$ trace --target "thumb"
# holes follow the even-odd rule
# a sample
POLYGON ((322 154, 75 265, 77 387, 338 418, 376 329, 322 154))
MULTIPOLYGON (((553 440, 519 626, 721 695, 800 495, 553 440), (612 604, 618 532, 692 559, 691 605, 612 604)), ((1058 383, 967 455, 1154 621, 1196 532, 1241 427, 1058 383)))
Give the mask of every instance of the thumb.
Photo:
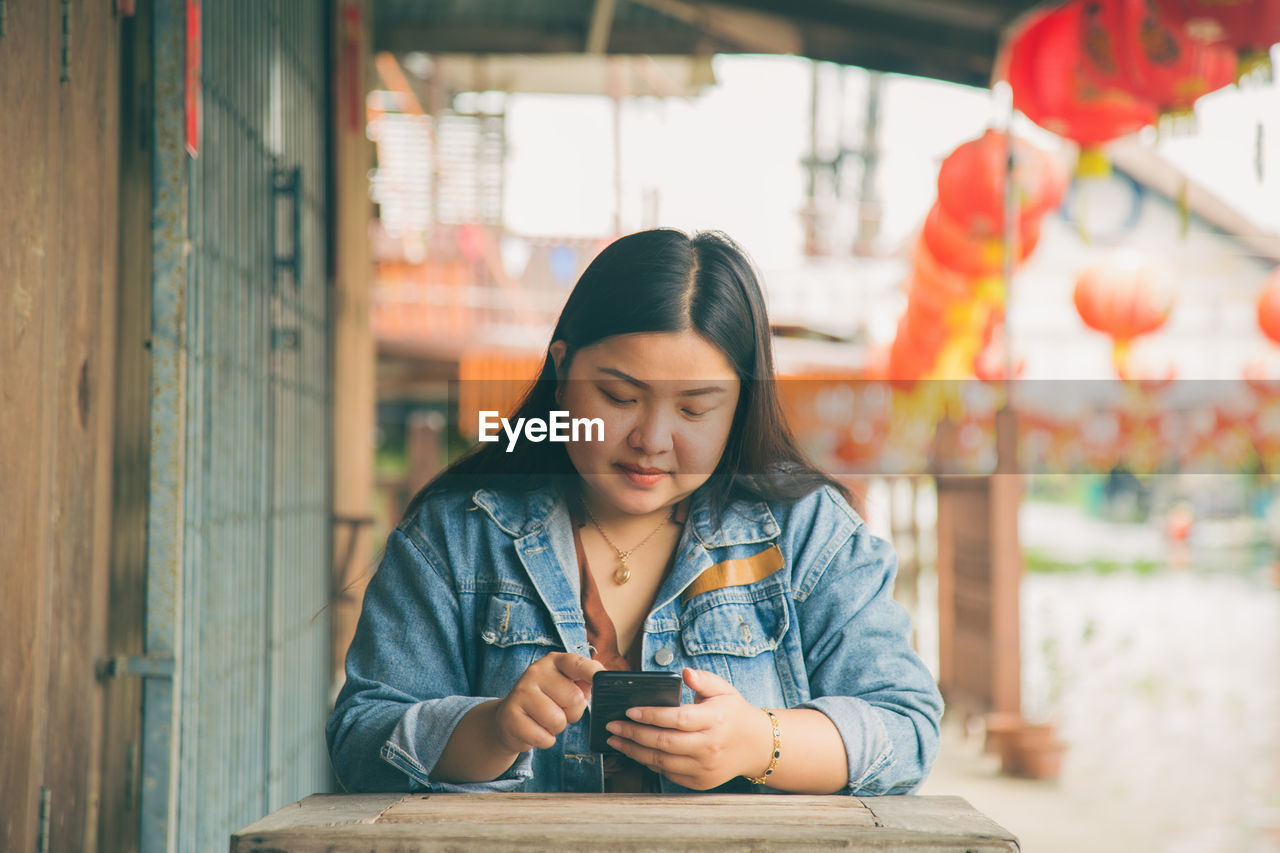
POLYGON ((722 695, 738 695, 738 691, 728 682, 714 673, 707 671, 685 668, 682 673, 685 684, 694 692, 699 701, 722 695))

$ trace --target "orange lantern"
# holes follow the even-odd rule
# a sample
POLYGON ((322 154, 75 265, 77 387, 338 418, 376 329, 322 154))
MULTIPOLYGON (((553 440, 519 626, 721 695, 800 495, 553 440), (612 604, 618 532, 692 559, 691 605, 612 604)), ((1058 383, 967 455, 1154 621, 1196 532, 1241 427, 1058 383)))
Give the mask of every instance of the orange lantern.
POLYGON ((941 312, 972 300, 977 291, 978 278, 944 265, 933 255, 923 238, 917 244, 914 253, 909 288, 910 298, 917 299, 941 312))
POLYGON ((945 341, 946 333, 945 313, 934 304, 913 295, 909 295, 906 311, 903 317, 902 331, 909 337, 940 348, 945 341))
POLYGON ((1280 267, 1277 267, 1266 279, 1257 304, 1257 314, 1258 324, 1262 332, 1273 342, 1280 343, 1280 267))
POLYGON ((1189 113, 1197 98, 1234 82, 1238 64, 1235 55, 1227 48, 1193 40, 1177 25, 1164 18, 1153 0, 1084 0, 1079 33, 1087 60, 1084 64, 1085 73, 1099 86, 1123 89, 1138 99, 1152 102, 1163 116, 1189 113))
POLYGON ((1129 346, 1133 339, 1158 329, 1165 323, 1173 308, 1176 295, 1161 274, 1137 252, 1121 251, 1081 272, 1077 279, 1073 296, 1076 309, 1086 325, 1113 338, 1113 357, 1118 373, 1123 376, 1129 375, 1126 368, 1129 346))
POLYGON ((897 334, 890 348, 887 371, 887 379, 897 387, 902 383, 909 384, 921 378, 933 365, 941 348, 941 338, 936 341, 926 338, 918 338, 911 333, 905 315, 899 322, 897 334))

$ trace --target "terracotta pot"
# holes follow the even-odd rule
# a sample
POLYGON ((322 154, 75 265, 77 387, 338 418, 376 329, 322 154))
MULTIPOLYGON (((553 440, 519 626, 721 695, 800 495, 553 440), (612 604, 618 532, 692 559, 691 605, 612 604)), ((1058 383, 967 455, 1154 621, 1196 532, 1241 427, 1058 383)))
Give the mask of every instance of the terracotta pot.
POLYGON ((1055 725, 1051 723, 1029 724, 1021 727, 1013 738, 1012 747, 1002 763, 1002 770, 1007 774, 1036 779, 1055 779, 1059 775, 1066 744, 1057 738, 1055 725))
POLYGON ((984 753, 998 755, 1003 760, 1012 748, 1016 735, 1026 722, 1018 712, 990 712, 983 716, 985 734, 984 753))

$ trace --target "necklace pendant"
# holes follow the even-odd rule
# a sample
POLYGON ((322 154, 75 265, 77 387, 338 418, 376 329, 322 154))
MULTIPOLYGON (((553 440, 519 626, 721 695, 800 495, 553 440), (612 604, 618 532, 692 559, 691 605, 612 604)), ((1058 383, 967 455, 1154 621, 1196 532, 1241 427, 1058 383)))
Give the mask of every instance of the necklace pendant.
POLYGON ((631 576, 629 568, 627 566, 625 559, 621 561, 615 573, 614 577, 617 584, 622 585, 628 582, 631 576))

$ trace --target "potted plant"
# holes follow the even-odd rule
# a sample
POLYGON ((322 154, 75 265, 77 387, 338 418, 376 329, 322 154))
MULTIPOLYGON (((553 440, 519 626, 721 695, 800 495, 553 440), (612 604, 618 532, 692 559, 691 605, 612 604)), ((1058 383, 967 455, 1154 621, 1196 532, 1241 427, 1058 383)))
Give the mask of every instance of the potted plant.
POLYGON ((984 753, 1000 756, 1003 765, 1011 761, 1008 757, 1011 753, 1015 738, 1026 722, 1021 713, 1014 711, 993 711, 984 715, 983 722, 985 735, 984 746, 984 753))
POLYGON ((1060 704, 1064 679, 1064 674, 1057 637, 1048 636, 1040 646, 1046 663, 1046 679, 1041 701, 1033 704, 1028 716, 1002 739, 1002 770, 1007 774, 1037 779, 1054 779, 1058 777, 1066 745, 1059 737, 1055 717, 1060 704))

